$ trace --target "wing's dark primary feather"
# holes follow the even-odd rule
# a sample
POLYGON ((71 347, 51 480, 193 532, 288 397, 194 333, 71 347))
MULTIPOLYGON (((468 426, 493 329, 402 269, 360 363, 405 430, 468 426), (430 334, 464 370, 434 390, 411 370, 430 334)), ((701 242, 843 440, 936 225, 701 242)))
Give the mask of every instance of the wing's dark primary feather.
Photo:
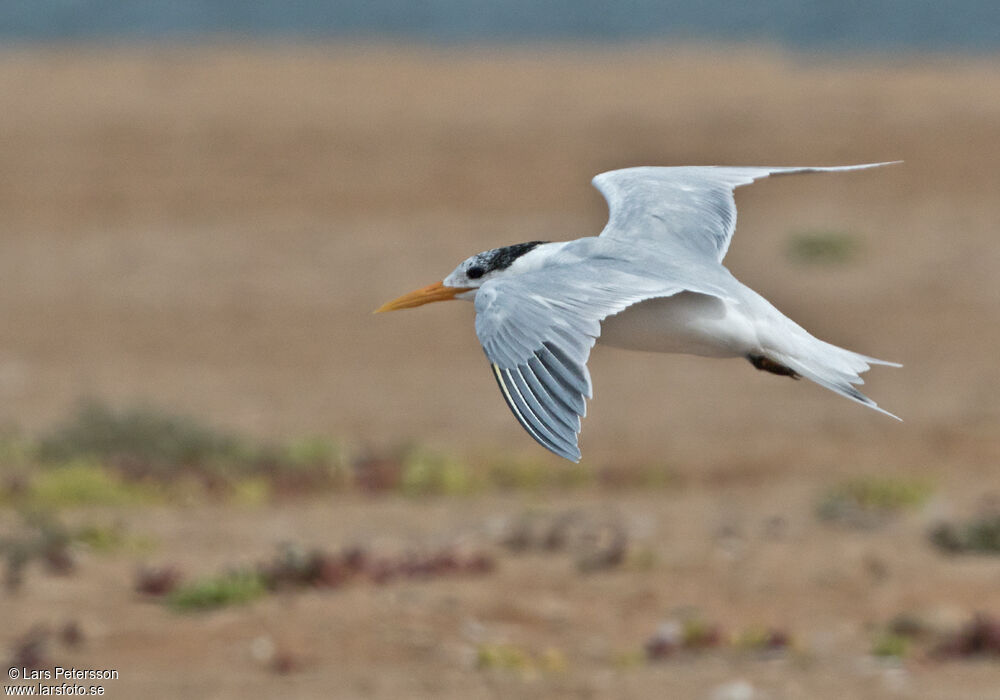
POLYGON ((586 364, 592 347, 600 332, 600 322, 606 317, 650 296, 666 296, 680 291, 680 286, 657 282, 624 293, 614 286, 604 288, 592 286, 593 272, 585 265, 491 280, 481 287, 476 298, 476 330, 505 401, 524 429, 543 446, 566 459, 579 462, 578 435, 586 408, 586 399, 592 396, 591 379, 586 364))
POLYGON ((577 432, 568 422, 568 417, 574 415, 564 412, 559 412, 554 415, 543 408, 538 398, 530 389, 522 374, 523 368, 503 369, 494 363, 492 367, 499 387, 510 409, 527 432, 537 441, 551 451, 569 460, 578 461, 581 457, 576 438, 577 432))

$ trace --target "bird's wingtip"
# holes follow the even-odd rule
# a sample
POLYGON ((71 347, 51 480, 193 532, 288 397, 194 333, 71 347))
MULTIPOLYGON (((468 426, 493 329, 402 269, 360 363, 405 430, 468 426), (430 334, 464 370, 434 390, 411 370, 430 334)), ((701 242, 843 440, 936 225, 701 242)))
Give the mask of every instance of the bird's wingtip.
POLYGON ((876 403, 872 402, 867 405, 877 411, 899 422, 903 422, 903 419, 891 412, 879 406, 876 403))
POLYGON ((826 168, 821 168, 820 170, 838 171, 839 170, 857 170, 874 168, 899 164, 901 164, 905 161, 899 160, 864 163, 854 165, 838 166, 834 166, 826 168))

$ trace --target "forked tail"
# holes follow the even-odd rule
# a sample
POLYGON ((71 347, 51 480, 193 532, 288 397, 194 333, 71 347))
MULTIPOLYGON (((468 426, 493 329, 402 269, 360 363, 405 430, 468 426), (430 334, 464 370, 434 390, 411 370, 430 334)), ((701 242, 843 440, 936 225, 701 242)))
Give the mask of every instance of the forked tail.
POLYGON ((793 371, 797 374, 839 394, 898 420, 899 417, 881 408, 872 400, 855 387, 864 383, 860 375, 869 370, 871 365, 882 365, 896 367, 903 366, 898 363, 881 360, 856 353, 820 340, 802 331, 803 336, 799 335, 794 353, 769 350, 768 357, 793 371))

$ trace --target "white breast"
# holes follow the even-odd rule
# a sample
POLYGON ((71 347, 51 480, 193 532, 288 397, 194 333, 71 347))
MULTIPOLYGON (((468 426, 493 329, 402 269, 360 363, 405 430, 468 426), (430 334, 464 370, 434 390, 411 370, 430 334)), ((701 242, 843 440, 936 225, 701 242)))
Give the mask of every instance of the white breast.
POLYGON ((627 349, 657 352, 691 354, 710 357, 743 357, 759 345, 753 322, 734 305, 716 297, 692 292, 684 292, 670 297, 651 299, 632 306, 602 322, 602 330, 598 343, 627 349))

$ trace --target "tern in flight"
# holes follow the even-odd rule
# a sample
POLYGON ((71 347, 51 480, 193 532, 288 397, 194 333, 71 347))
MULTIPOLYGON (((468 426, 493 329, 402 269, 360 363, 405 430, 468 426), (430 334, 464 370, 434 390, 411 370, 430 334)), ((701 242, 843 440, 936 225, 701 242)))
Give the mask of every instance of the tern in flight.
POLYGON ((736 278, 722 264, 737 222, 733 189, 771 175, 858 170, 890 163, 835 167, 635 167, 598 174, 592 182, 609 203, 609 220, 598 236, 563 242, 533 241, 486 251, 469 257, 442 280, 386 303, 377 312, 391 311, 451 299, 474 301, 476 313, 475 329, 505 401, 524 429, 541 445, 567 459, 579 462, 578 436, 592 386, 586 361, 595 342, 628 349, 746 359, 757 369, 797 379, 801 376, 859 403, 896 418, 855 388, 871 364, 901 366, 862 355, 817 339, 736 278))

